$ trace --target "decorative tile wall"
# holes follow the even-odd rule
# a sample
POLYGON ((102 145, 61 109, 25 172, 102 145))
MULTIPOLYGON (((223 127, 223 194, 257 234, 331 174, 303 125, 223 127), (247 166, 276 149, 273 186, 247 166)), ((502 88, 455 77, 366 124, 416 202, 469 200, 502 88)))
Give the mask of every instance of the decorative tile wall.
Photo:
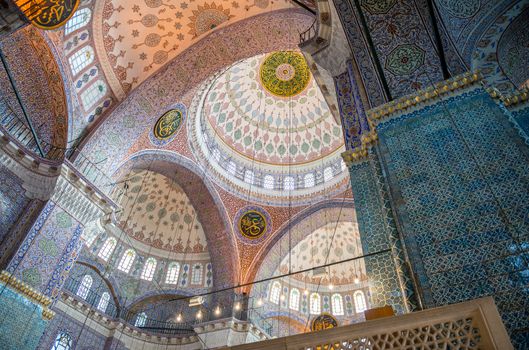
MULTIPOLYGON (((509 121, 506 110, 497 105, 480 86, 452 96, 444 98, 433 105, 410 112, 405 112, 379 124, 380 150, 395 208, 414 270, 418 277, 424 300, 428 307, 450 304, 489 295, 493 296, 515 345, 521 348, 529 347, 529 291, 528 247, 529 242, 529 148, 509 121)), ((355 172, 351 179, 358 178, 355 172)))
POLYGON ((76 251, 82 230, 80 224, 61 208, 49 201, 31 228, 24 241, 9 264, 7 270, 15 276, 31 286, 49 296, 56 297, 61 286, 76 255, 76 251))
POLYGON ((42 307, 30 301, 3 284, 4 283, 0 283, 0 348, 4 350, 10 350, 33 349, 35 348, 48 323, 42 319, 42 307))
POLYGON ((22 184, 17 176, 16 176, 4 167, 0 165, 0 244, 2 244, 5 237, 17 220, 30 200, 25 197, 25 191, 22 187, 22 184))

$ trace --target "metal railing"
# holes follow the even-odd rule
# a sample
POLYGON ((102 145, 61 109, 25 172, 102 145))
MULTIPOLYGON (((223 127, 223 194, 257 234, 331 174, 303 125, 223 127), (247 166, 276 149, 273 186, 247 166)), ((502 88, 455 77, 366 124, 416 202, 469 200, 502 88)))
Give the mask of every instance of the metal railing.
POLYGON ((300 39, 299 44, 302 44, 310 40, 316 36, 318 32, 318 21, 316 17, 315 19, 309 28, 303 32, 300 33, 299 36, 300 39))
POLYGON ((32 132, 27 123, 23 121, 11 107, 8 102, 4 97, 0 97, 0 128, 22 147, 37 157, 41 158, 41 150, 44 159, 57 162, 63 162, 66 158, 85 179, 93 184, 102 192, 108 196, 113 186, 113 180, 82 152, 77 147, 65 148, 53 145, 41 139, 37 142, 32 132))

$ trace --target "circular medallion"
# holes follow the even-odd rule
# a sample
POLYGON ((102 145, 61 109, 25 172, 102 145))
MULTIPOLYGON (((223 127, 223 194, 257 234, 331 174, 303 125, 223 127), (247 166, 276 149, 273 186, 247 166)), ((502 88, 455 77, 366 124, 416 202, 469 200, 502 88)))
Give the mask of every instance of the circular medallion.
MULTIPOLYGON (((57 28, 65 24, 73 15, 79 5, 80 0, 44 0, 39 3, 40 10, 37 16, 31 18, 32 23, 39 28, 49 30, 57 28)), ((26 13, 32 12, 30 8, 26 10, 22 5, 22 10, 26 13)))
POLYGON ((259 207, 247 207, 240 210, 236 216, 236 220, 239 232, 246 241, 250 243, 260 243, 264 238, 266 233, 270 231, 270 216, 265 210, 259 207))
POLYGON ((331 328, 334 328, 338 326, 338 322, 337 321, 332 315, 325 313, 320 315, 314 319, 313 320, 311 324, 311 330, 314 331, 318 331, 331 328))
POLYGON ((157 146, 161 146, 166 144, 175 138, 185 117, 185 106, 181 104, 177 104, 174 108, 166 112, 158 119, 153 128, 151 136, 151 142, 157 146))
POLYGON ((263 86, 267 91, 276 96, 283 97, 290 97, 300 94, 308 85, 311 77, 309 68, 302 54, 290 51, 279 51, 271 54, 265 58, 260 67, 260 79, 263 86))

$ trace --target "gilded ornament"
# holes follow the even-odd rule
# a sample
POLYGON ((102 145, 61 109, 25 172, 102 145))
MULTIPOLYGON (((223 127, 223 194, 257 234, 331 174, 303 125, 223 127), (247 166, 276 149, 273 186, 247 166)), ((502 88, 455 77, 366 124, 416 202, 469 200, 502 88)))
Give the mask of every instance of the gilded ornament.
POLYGON ((338 323, 336 319, 332 315, 327 313, 324 313, 314 318, 311 324, 311 331, 318 331, 337 327, 338 323))
POLYGON ((17 3, 24 14, 26 14, 32 23, 37 27, 41 29, 49 30, 58 28, 64 25, 72 16, 78 8, 80 1, 78 0, 51 0, 29 1, 19 1, 17 3))
POLYGON ((310 81, 311 75, 310 70, 302 54, 290 51, 278 51, 267 56, 261 65, 260 72, 260 77, 261 83, 266 90, 272 94, 279 97, 290 97, 298 95, 306 89, 310 81))
POLYGON ((257 211, 253 210, 249 210, 243 214, 239 220, 239 230, 241 234, 245 237, 249 239, 257 239, 261 237, 266 231, 267 227, 267 223, 265 218, 263 214, 257 211))
POLYGON ((183 113, 178 109, 172 109, 167 112, 161 117, 159 118, 154 127, 154 135, 157 139, 161 140, 165 140, 169 138, 175 134, 178 130, 181 124, 183 117, 183 113))

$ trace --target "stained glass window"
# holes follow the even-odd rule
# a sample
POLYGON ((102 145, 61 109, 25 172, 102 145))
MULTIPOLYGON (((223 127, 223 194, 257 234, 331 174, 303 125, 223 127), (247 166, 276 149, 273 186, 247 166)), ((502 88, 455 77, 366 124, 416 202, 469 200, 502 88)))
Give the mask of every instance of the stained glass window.
POLYGON ((99 252, 98 256, 105 261, 107 261, 115 248, 117 242, 114 238, 110 237, 105 242, 99 252))
POLYGON ((143 312, 139 314, 138 315, 135 322, 135 326, 138 327, 144 327, 146 323, 147 319, 147 315, 143 312))
POLYGON ((284 179, 284 184, 283 186, 284 190, 294 190, 295 186, 294 187, 295 182, 294 178, 291 176, 286 176, 284 179))
POLYGON ((328 167, 324 169, 324 181, 327 182, 331 180, 332 180, 333 176, 333 171, 331 167, 328 167))
POLYGON ((84 107, 86 111, 87 111, 106 94, 107 90, 107 86, 102 80, 98 80, 87 88, 81 95, 81 99, 84 107))
POLYGON ((356 312, 362 312, 366 310, 367 309, 367 305, 364 293, 361 291, 356 291, 354 294, 354 300, 355 304, 356 312))
POLYGON ((270 298, 269 296, 270 301, 276 304, 278 304, 280 299, 281 289, 281 285, 279 282, 275 281, 274 281, 272 285, 270 293, 270 298))
POLYGON ((85 68, 91 63, 93 62, 94 58, 94 52, 91 46, 88 45, 83 47, 77 51, 69 58, 69 62, 72 73, 74 76, 81 72, 85 68))
POLYGON ((155 259, 151 257, 152 258, 148 258, 144 266, 143 270, 141 274, 141 278, 145 280, 152 281, 156 267, 157 263, 155 259))
POLYGON ((319 294, 317 293, 312 293, 310 297, 310 313, 313 314, 320 314, 321 312, 321 298, 319 294))
POLYGON ((51 348, 51 350, 68 350, 72 349, 72 338, 69 334, 65 332, 62 332, 57 335, 55 342, 51 348))
POLYGON ((93 281, 92 277, 89 275, 85 275, 82 280, 77 290, 77 295, 82 298, 85 299, 87 298, 89 292, 92 285, 93 281))
POLYGON ((336 294, 332 295, 332 311, 334 315, 339 315, 337 316, 344 315, 344 313, 343 300, 341 295, 339 294, 336 294))
POLYGON ((273 176, 271 175, 266 175, 265 177, 264 175, 263 187, 267 189, 274 189, 274 185, 275 181, 273 176))
POLYGON ((180 266, 178 262, 174 262, 170 263, 167 271, 166 280, 165 282, 168 284, 176 284, 178 280, 179 270, 180 270, 180 266))
POLYGON ((248 183, 249 184, 253 184, 254 182, 254 175, 253 171, 246 169, 244 175, 244 182, 248 183))
POLYGON ((309 188, 314 187, 315 183, 315 181, 314 174, 310 173, 309 173, 304 176, 304 186, 305 188, 309 188))
POLYGON ((201 284, 202 282, 203 267, 202 264, 196 264, 193 266, 192 277, 192 284, 197 285, 201 284))
POLYGON ((126 273, 129 273, 136 255, 135 251, 132 249, 128 249, 123 255, 118 266, 118 269, 126 273))
POLYGON ((105 313, 110 300, 110 294, 106 292, 104 292, 101 296, 101 297, 98 304, 97 309, 105 313))
POLYGON ((87 24, 90 20, 91 16, 91 12, 89 8, 84 8, 75 12, 75 13, 71 18, 65 25, 65 27, 64 34, 67 35, 79 29, 87 24))
POLYGON ((294 288, 291 290, 289 303, 290 309, 297 310, 299 310, 300 294, 299 290, 295 288, 294 288))

